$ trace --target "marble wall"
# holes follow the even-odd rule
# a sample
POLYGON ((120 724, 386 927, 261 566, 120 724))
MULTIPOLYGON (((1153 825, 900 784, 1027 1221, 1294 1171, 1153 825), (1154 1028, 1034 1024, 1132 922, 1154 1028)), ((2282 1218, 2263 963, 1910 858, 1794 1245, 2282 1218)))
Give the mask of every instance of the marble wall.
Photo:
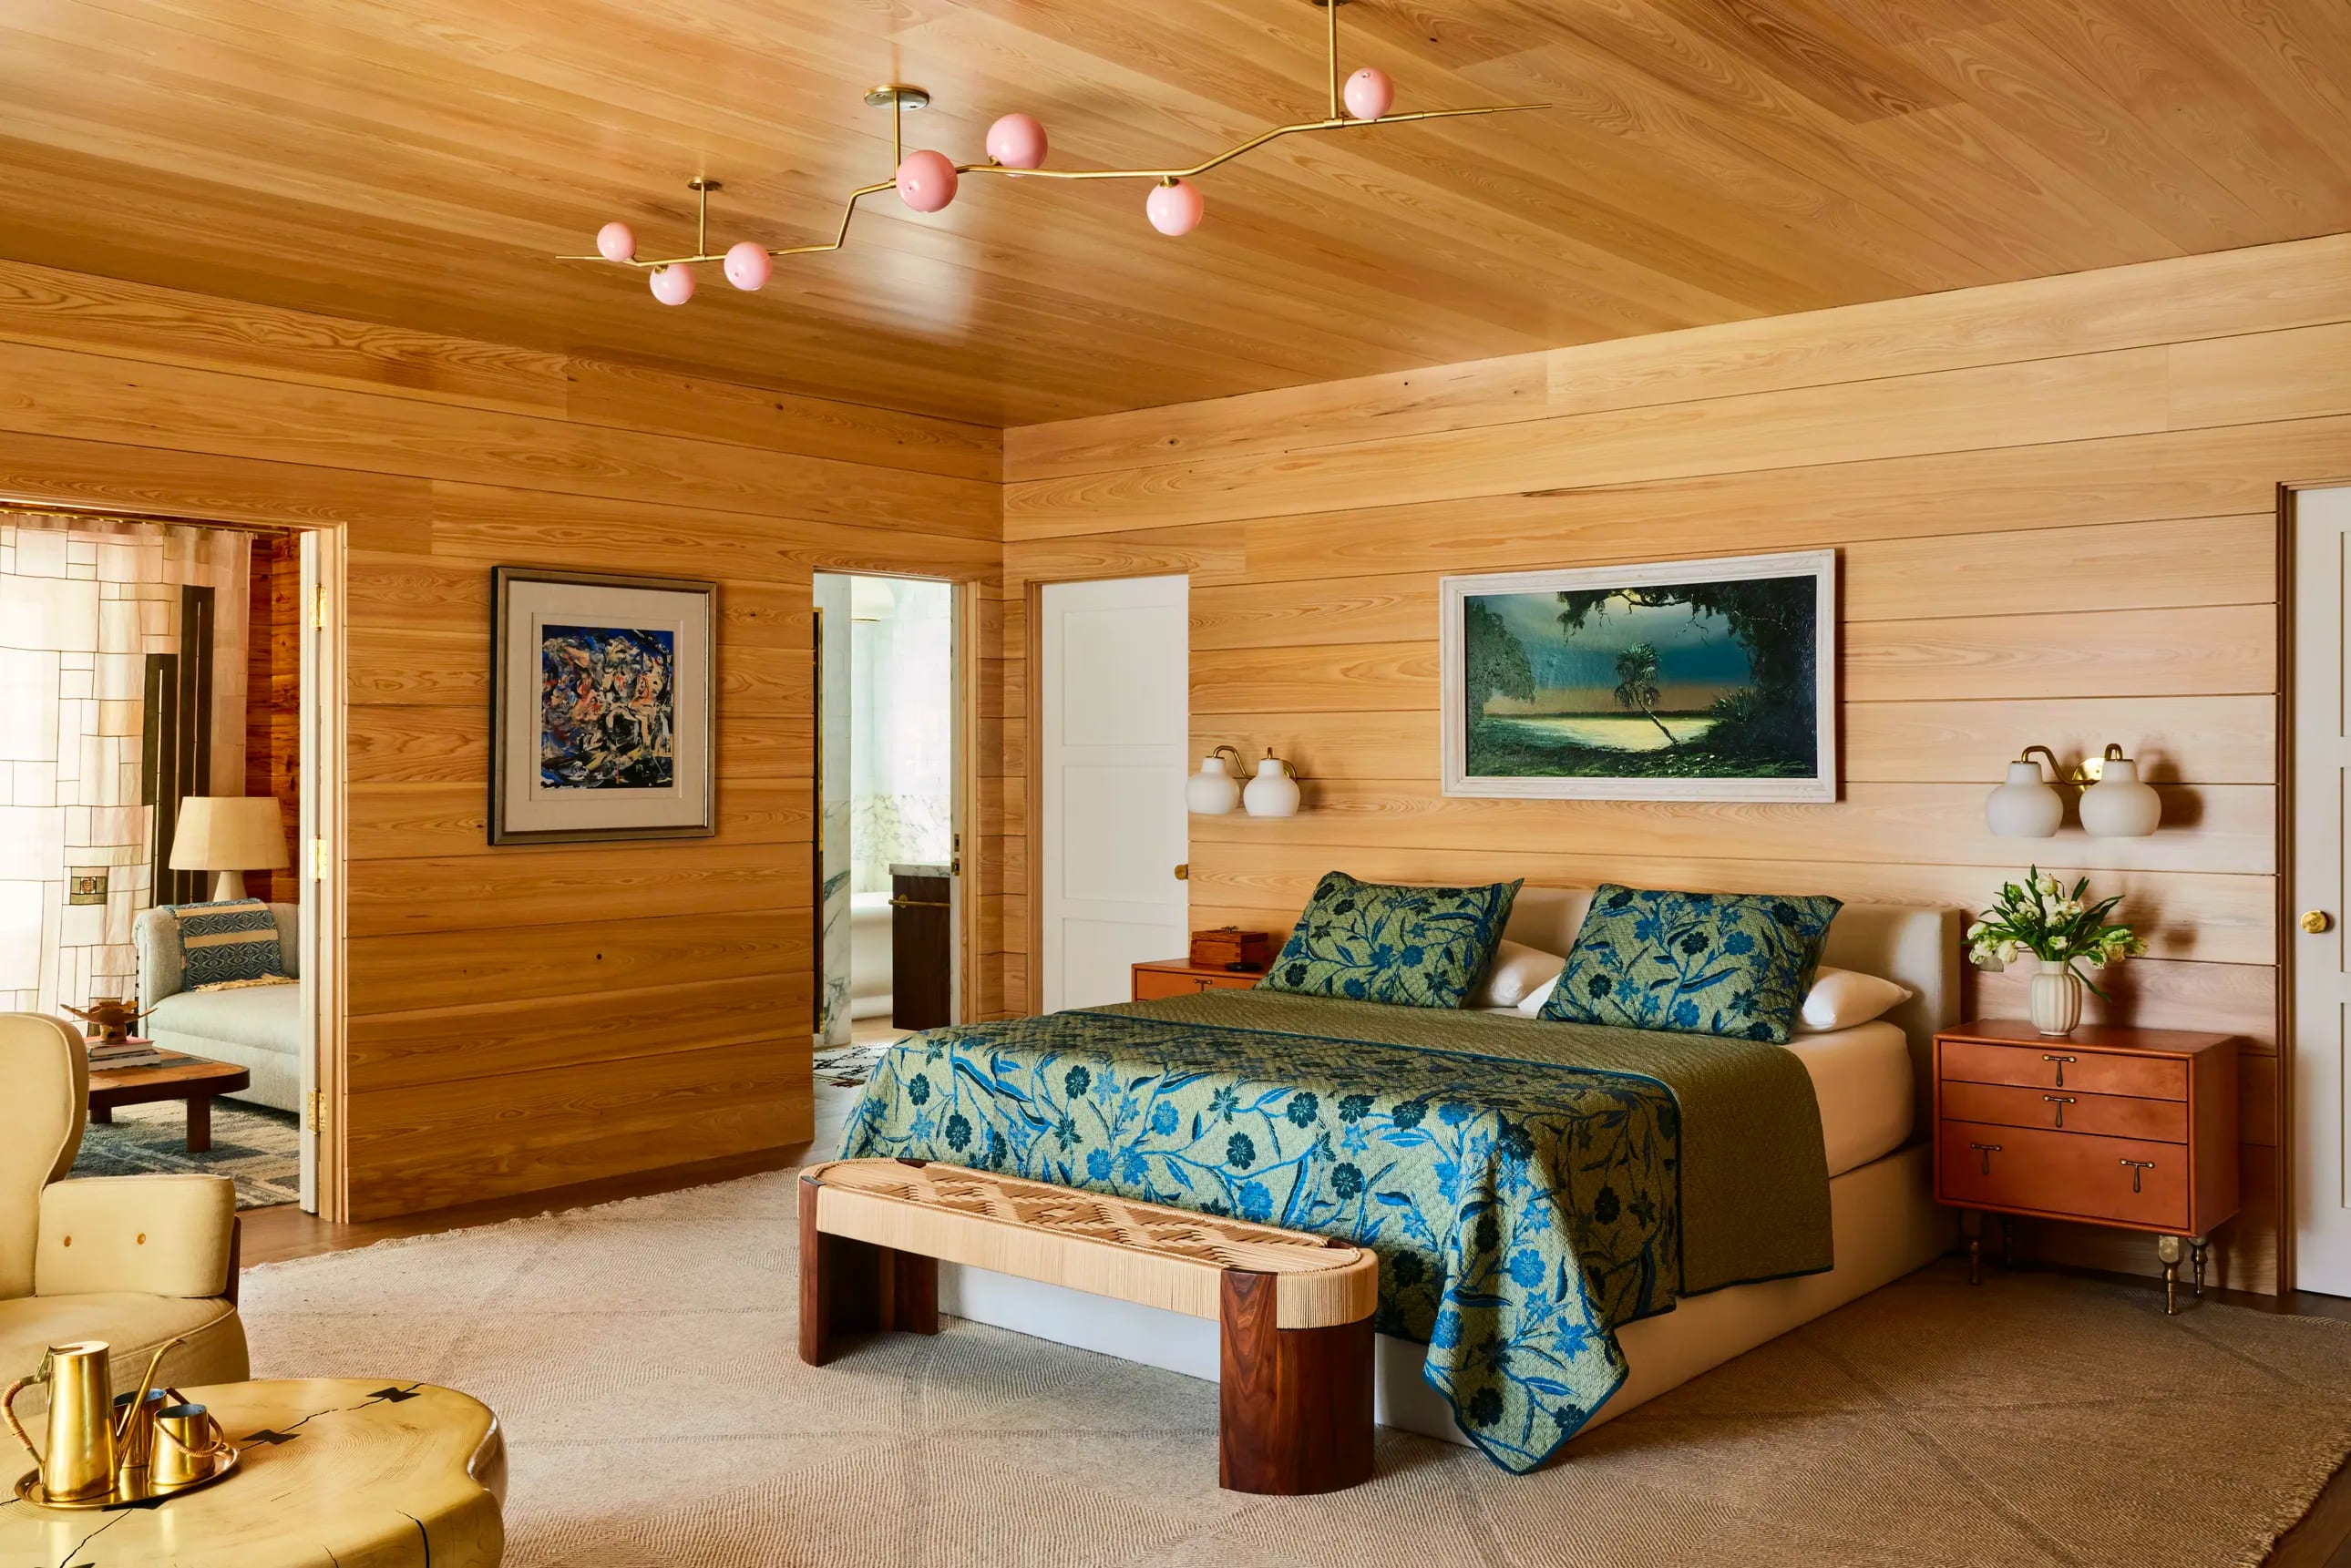
POLYGON ((135 994, 131 917, 152 903, 153 802, 145 798, 141 764, 146 656, 180 653, 183 588, 211 587, 215 605, 209 791, 240 795, 245 789, 248 538, 237 531, 0 510, 0 1009, 53 1012, 97 996, 135 994), (103 879, 103 892, 78 879, 103 879))

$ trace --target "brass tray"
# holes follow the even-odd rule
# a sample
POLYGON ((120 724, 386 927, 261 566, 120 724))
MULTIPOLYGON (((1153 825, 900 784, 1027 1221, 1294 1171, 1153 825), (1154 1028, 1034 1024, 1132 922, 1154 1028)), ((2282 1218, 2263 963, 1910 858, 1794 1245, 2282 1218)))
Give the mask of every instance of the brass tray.
POLYGON ((49 1500, 41 1485, 38 1469, 28 1472, 19 1479, 14 1489, 17 1499, 39 1507, 63 1511, 98 1511, 171 1499, 209 1487, 235 1471, 241 1457, 241 1449, 226 1446, 220 1451, 224 1458, 211 1474, 200 1479, 167 1489, 141 1490, 127 1492, 117 1490, 87 1500, 62 1501, 49 1500))

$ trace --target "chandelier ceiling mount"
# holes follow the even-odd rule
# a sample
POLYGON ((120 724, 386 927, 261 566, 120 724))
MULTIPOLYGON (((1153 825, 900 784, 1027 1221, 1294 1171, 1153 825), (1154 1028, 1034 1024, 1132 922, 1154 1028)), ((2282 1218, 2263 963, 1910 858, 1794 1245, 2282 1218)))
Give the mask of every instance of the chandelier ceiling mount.
POLYGON ((830 240, 777 248, 745 239, 714 255, 708 242, 708 196, 722 182, 699 177, 687 183, 697 195, 696 239, 693 254, 656 258, 640 256, 634 231, 623 221, 606 223, 596 235, 596 254, 557 258, 632 267, 648 272, 651 291, 664 305, 684 305, 695 296, 695 266, 716 261, 737 289, 755 292, 771 280, 774 259, 841 250, 861 202, 893 188, 910 210, 926 214, 942 211, 956 199, 965 175, 1075 181, 1146 181, 1145 218, 1160 234, 1178 237, 1196 230, 1206 214, 1206 200, 1196 183, 1199 176, 1283 137, 1416 121, 1520 112, 1550 107, 1540 103, 1512 103, 1394 113, 1395 86, 1384 71, 1366 66, 1342 79, 1337 9, 1351 0, 1308 0, 1326 12, 1327 111, 1322 118, 1274 126, 1193 164, 1160 168, 1059 169, 1047 166, 1048 140, 1044 126, 1033 116, 1014 111, 998 118, 987 131, 985 162, 959 163, 934 149, 904 149, 904 116, 932 105, 931 93, 909 83, 887 82, 866 89, 864 103, 892 112, 893 176, 850 191, 830 240))

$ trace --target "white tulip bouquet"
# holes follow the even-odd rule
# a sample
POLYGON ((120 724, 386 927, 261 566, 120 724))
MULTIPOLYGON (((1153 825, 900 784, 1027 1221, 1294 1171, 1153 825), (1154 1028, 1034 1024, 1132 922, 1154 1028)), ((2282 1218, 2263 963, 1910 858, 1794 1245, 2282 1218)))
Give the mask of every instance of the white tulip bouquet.
POLYGON ((2086 902, 2087 877, 2080 878, 2068 892, 2055 875, 2041 873, 2034 865, 2022 884, 2006 882, 1991 909, 1968 928, 1966 937, 1971 960, 1980 967, 1998 970, 2024 954, 2064 966, 2095 994, 2105 995, 2077 966, 2084 964, 2101 970, 2147 951, 2146 943, 2126 925, 2110 919, 2122 896, 2113 895, 2095 903, 2086 902))

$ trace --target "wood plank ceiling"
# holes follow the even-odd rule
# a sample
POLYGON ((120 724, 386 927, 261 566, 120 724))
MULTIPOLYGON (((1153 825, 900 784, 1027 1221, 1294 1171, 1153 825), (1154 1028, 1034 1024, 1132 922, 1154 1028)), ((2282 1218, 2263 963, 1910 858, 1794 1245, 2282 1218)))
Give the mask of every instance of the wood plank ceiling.
POLYGON ((1291 140, 1209 177, 1207 225, 1178 242, 1146 228, 1138 184, 977 182, 936 218, 872 201, 844 254, 781 262, 767 293, 739 297, 711 275, 685 309, 656 306, 638 273, 548 260, 622 215, 653 245, 690 236, 689 176, 723 178, 713 238, 798 244, 829 229, 841 192, 888 171, 888 123, 859 94, 892 76, 931 89, 938 106, 910 120, 911 141, 972 160, 994 115, 1025 108, 1046 120, 1059 164, 1147 163, 1197 156, 1267 124, 1319 111, 1322 12, 1306 0, 41 0, 0 10, 0 256, 238 298, 1001 424, 1033 423, 2351 229, 2351 10, 2339 0, 1355 0, 1345 60, 1388 68, 1405 109, 1541 97, 1550 111, 1291 140))

